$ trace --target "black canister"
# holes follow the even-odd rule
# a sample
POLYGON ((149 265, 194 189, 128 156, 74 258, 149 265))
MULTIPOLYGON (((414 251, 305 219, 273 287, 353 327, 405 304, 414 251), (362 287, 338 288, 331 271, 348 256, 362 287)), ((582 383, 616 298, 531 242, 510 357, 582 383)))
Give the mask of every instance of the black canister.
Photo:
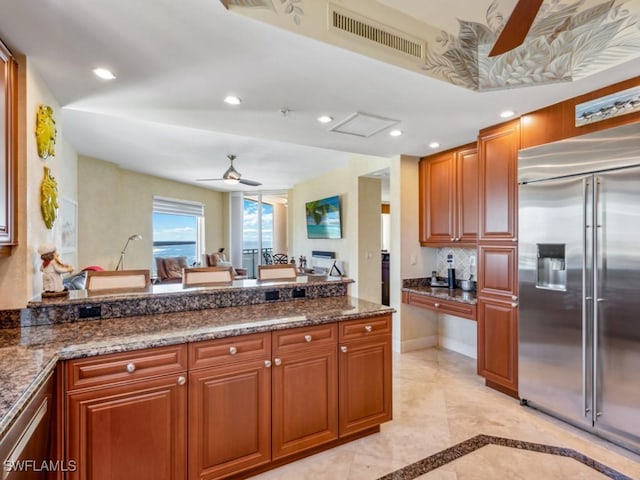
POLYGON ((448 273, 447 284, 449 289, 455 289, 456 287, 455 268, 450 268, 448 269, 448 273))

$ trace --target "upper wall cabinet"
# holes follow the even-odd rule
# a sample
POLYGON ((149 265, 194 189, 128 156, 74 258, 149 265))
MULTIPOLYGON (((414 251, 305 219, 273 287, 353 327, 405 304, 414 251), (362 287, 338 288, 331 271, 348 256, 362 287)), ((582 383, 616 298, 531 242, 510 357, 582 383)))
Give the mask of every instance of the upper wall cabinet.
POLYGON ((478 172, 478 157, 475 143, 461 147, 421 159, 419 167, 419 197, 420 244, 425 246, 464 245, 475 245, 477 236, 478 172))
POLYGON ((0 40, 0 150, 1 154, 0 159, 0 256, 8 256, 11 252, 11 247, 16 244, 15 185, 16 165, 15 156, 17 125, 17 64, 4 44, 0 40))
POLYGON ((479 179, 479 229, 478 242, 512 241, 517 242, 517 158, 520 145, 520 120, 510 122, 479 131, 478 149, 480 166, 479 179))

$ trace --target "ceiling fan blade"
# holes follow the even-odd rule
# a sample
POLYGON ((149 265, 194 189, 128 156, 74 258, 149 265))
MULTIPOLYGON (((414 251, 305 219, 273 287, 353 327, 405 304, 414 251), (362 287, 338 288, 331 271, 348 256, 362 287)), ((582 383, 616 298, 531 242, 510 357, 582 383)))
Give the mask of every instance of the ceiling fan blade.
POLYGON ((240 178, 239 181, 239 183, 250 186, 259 186, 263 184, 261 183, 256 181, 245 179, 240 178))
POLYGON ((491 57, 503 54, 521 45, 524 41, 539 10, 544 0, 518 0, 511 15, 494 44, 488 56, 491 57))
POLYGON ((222 178, 203 178, 199 179, 196 179, 196 181, 212 181, 225 180, 222 178))

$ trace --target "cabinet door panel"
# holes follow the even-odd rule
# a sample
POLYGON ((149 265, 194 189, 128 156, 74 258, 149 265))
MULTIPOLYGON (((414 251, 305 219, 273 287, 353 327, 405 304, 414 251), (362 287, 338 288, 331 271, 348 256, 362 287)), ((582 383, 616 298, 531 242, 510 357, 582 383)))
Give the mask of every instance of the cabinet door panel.
POLYGON ((189 475, 192 480, 215 478, 270 462, 271 384, 271 370, 265 367, 264 360, 256 360, 236 365, 198 371, 190 374, 189 399, 190 418, 189 423, 189 475))
POLYGON ((517 308, 510 303, 479 299, 478 308, 478 374, 493 382, 515 391, 517 390, 517 308))
POLYGON ((480 176, 479 195, 480 199, 479 222, 479 241, 514 241, 517 237, 517 157, 520 133, 519 121, 515 121, 480 133, 479 140, 480 176))
POLYGON ((493 296, 507 300, 517 301, 517 246, 492 246, 480 245, 478 248, 478 294, 484 296, 493 296))
POLYGON ((337 349, 335 345, 319 349, 307 350, 300 353, 290 353, 277 358, 272 369, 272 459, 286 456, 338 438, 338 410, 337 349))
POLYGON ((392 414, 391 395, 392 382, 391 375, 391 335, 385 335, 367 340, 347 342, 342 345, 339 362, 340 402, 340 435, 343 436, 378 425, 391 419, 392 414))
POLYGON ((424 160, 424 177, 422 181, 424 192, 423 202, 424 236, 422 241, 430 243, 451 243, 455 236, 454 212, 455 166, 453 151, 447 153, 424 160))
POLYGON ((475 243, 477 239, 478 221, 478 178, 479 164, 477 148, 470 148, 458 152, 456 164, 457 172, 457 232, 456 236, 460 243, 475 243))
POLYGON ((178 384, 178 375, 165 377, 113 387, 69 394, 67 399, 68 405, 68 459, 77 461, 77 471, 69 473, 69 479, 90 480, 155 480, 159 479, 182 480, 186 479, 186 408, 187 386, 178 384))

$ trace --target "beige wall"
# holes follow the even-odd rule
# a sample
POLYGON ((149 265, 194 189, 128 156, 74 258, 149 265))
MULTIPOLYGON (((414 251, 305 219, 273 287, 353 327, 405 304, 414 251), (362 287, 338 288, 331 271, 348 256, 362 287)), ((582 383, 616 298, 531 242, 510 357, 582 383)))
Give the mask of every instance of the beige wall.
POLYGON ((381 216, 380 212, 381 182, 379 178, 358 177, 358 268, 357 279, 367 279, 366 282, 359 281, 358 296, 363 299, 379 303, 381 302, 381 216))
MULTIPOLYGON (((360 204, 359 197, 359 177, 389 167, 389 159, 380 157, 353 155, 347 166, 333 171, 327 174, 295 185, 288 193, 289 227, 289 253, 297 258, 301 255, 305 255, 309 261, 312 250, 335 251, 337 259, 343 262, 346 275, 357 282, 351 287, 351 295, 359 296, 360 285, 364 292, 373 287, 368 286, 377 280, 358 276, 360 216, 364 220, 370 216, 364 214, 366 209, 374 210, 379 225, 380 201, 379 195, 366 205, 360 204), (341 202, 342 239, 308 239, 306 231, 305 202, 328 197, 340 194, 341 202)), ((374 258, 380 265, 379 246, 374 258)), ((375 236, 379 243, 379 226, 375 236)), ((379 278, 377 288, 380 288, 379 278)))
MULTIPOLYGON (((65 138, 60 107, 57 101, 32 67, 26 58, 17 57, 20 63, 19 86, 19 117, 18 166, 18 236, 19 246, 14 248, 11 257, 0 261, 0 309, 21 308, 34 296, 39 294, 42 289, 40 266, 40 259, 37 251, 39 244, 52 242, 59 246, 61 235, 59 218, 52 229, 46 229, 40 209, 40 186, 43 176, 43 166, 49 167, 58 184, 58 199, 66 198, 73 201, 77 200, 77 154, 65 138), (43 160, 38 157, 34 132, 37 109, 41 103, 53 107, 57 130, 56 155, 43 160)), ((75 252, 61 254, 62 260, 75 265, 77 260, 75 252)))
POLYGON ((287 228, 287 222, 288 208, 285 204, 273 202, 273 253, 288 253, 287 228))
POLYGON ((418 157, 402 156, 391 159, 390 186, 391 232, 390 285, 390 303, 395 309, 393 329, 393 346, 395 351, 408 351, 438 345, 438 325, 435 313, 419 308, 403 304, 401 300, 402 279, 425 277, 435 263, 435 249, 422 248, 419 243, 418 220, 419 216, 418 207, 418 157))
POLYGON ((98 265, 106 269, 115 269, 121 250, 129 235, 142 234, 142 240, 132 242, 128 247, 125 262, 125 268, 152 268, 152 208, 154 195, 192 201, 203 202, 205 211, 205 244, 207 252, 215 251, 222 246, 226 247, 228 216, 228 194, 125 170, 112 163, 81 156, 78 161, 79 245, 79 263, 81 268, 91 265, 98 265))

